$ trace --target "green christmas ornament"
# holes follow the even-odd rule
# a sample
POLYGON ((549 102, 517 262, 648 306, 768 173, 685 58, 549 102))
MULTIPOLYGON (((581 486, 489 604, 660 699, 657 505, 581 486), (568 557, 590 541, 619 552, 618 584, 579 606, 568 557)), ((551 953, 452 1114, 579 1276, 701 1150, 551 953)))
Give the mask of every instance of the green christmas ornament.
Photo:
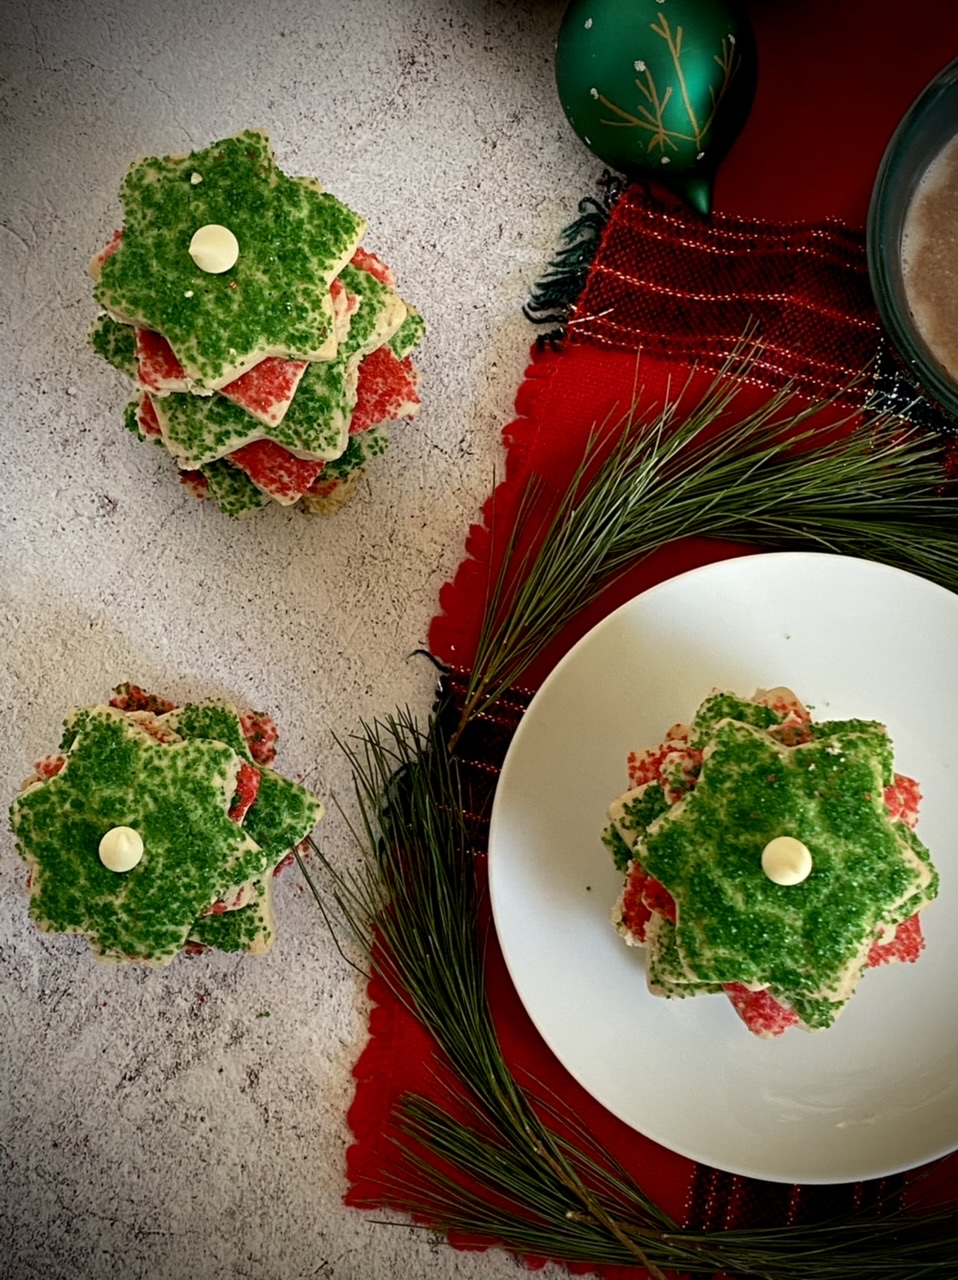
POLYGON ((652 179, 667 187, 705 215, 710 212, 714 174, 745 124, 753 99, 758 75, 754 35, 742 9, 726 0, 572 0, 564 15, 557 42, 555 71, 560 102, 575 132, 598 158, 631 178, 652 179))

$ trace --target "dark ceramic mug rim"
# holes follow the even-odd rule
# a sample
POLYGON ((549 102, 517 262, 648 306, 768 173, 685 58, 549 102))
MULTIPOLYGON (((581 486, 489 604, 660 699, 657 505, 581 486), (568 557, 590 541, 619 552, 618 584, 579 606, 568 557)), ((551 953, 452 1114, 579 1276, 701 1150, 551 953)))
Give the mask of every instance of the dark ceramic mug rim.
POLYGON ((904 290, 901 253, 902 232, 906 213, 921 176, 950 139, 958 135, 958 57, 933 78, 904 115, 885 149, 872 191, 866 227, 866 247, 869 278, 879 313, 895 348, 921 384, 949 413, 958 414, 958 383, 946 374, 914 324, 904 290))

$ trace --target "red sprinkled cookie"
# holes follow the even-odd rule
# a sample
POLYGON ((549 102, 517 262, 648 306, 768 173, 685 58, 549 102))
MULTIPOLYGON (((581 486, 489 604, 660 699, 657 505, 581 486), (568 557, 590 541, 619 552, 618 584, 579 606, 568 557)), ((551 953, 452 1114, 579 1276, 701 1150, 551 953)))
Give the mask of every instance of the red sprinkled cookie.
POLYGON ((324 462, 309 461, 297 458, 279 445, 270 440, 258 440, 242 447, 229 455, 229 461, 242 470, 258 488, 283 505, 289 505, 299 500, 311 487, 324 468, 324 462))

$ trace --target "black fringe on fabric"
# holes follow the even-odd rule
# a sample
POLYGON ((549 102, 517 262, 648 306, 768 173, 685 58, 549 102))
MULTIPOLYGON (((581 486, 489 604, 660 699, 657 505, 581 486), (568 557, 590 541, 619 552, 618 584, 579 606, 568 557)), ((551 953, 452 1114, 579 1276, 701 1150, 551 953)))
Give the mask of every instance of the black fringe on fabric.
POLYGON ((914 373, 888 340, 883 338, 879 346, 873 371, 873 378, 869 403, 870 408, 905 418, 918 427, 935 433, 954 442, 958 437, 958 419, 930 396, 919 383, 914 373))
POLYGON ((539 335, 538 342, 542 345, 549 343, 553 345, 564 337, 569 317, 581 293, 612 207, 625 188, 625 180, 605 170, 599 182, 601 198, 585 197, 579 201, 577 218, 565 228, 561 235, 562 244, 542 278, 534 285, 529 301, 523 309, 524 316, 534 325, 553 325, 548 332, 539 335))

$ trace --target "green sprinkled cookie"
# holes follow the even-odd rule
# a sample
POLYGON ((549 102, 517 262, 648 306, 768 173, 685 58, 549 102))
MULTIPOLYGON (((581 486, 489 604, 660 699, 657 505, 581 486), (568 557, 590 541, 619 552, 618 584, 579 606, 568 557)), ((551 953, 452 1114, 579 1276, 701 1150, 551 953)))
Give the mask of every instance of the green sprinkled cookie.
POLYGON ((407 304, 407 314, 402 324, 389 340, 389 344, 395 355, 401 360, 408 356, 412 351, 420 345, 426 332, 426 324, 424 319, 418 311, 407 304))
POLYGON ((896 960, 916 960, 922 945, 918 915, 937 894, 938 880, 930 854, 915 833, 919 795, 917 783, 894 772, 892 743, 883 724, 861 719, 815 723, 792 693, 780 688, 745 699, 720 691, 705 700, 689 726, 674 726, 664 744, 629 757, 631 789, 611 805, 604 840, 626 882, 612 919, 628 942, 647 946, 649 985, 654 994, 676 996, 723 989, 751 1030, 760 1035, 777 1035, 793 1024, 812 1030, 830 1026, 853 993, 865 969, 896 960))
POLYGON ((259 850, 250 836, 227 815, 241 759, 227 746, 196 741, 163 745, 109 708, 95 708, 87 715, 73 740, 62 770, 47 781, 33 786, 14 801, 12 819, 19 849, 32 868, 30 915, 42 930, 85 934, 97 952, 106 957, 168 963, 185 943, 194 917, 239 877, 235 869, 251 854, 259 862, 259 850), (138 831, 145 852, 138 864, 122 876, 105 867, 98 854, 101 841, 115 827, 138 831))
POLYGON ((124 424, 135 437, 160 445, 173 457, 185 488, 237 519, 275 502, 311 511, 337 509, 356 487, 360 462, 384 450, 383 431, 354 448, 350 438, 398 420, 411 420, 419 410, 418 373, 409 354, 426 333, 422 316, 399 296, 391 268, 358 243, 366 222, 311 179, 287 176, 277 167, 265 133, 250 130, 185 156, 148 157, 135 162, 121 184, 125 223, 90 261, 95 296, 103 311, 89 337, 96 352, 135 381, 139 398, 124 412, 124 424))
POLYGON ((230 703, 220 699, 209 699, 199 703, 189 703, 169 711, 162 716, 161 723, 183 738, 211 739, 225 743, 251 763, 253 759, 239 713, 230 703))
POLYGON ((249 901, 237 909, 220 912, 211 912, 198 917, 191 928, 189 942, 196 945, 228 952, 245 952, 251 954, 261 954, 270 949, 275 931, 272 901, 272 877, 266 877, 253 882, 249 901))
POLYGON ((355 396, 355 364, 345 352, 330 361, 310 363, 303 375, 287 411, 279 423, 268 427, 222 395, 203 397, 181 392, 155 398, 153 404, 165 444, 180 467, 194 469, 227 456, 256 439, 271 439, 300 458, 324 460, 338 457, 346 447, 352 400, 355 396))
POLYGON ((881 921, 914 890, 915 859, 884 808, 883 754, 865 734, 841 733, 794 748, 781 746, 750 724, 727 720, 715 729, 695 788, 646 830, 640 857, 647 871, 667 887, 677 904, 677 944, 691 971, 707 982, 765 982, 784 991, 822 991, 859 958, 864 941, 871 938, 881 921), (802 884, 785 886, 773 882, 762 868, 762 851, 771 840, 787 834, 814 850, 814 871, 802 884))
POLYGON ((263 741, 276 738, 271 721, 260 713, 241 713, 221 700, 162 710, 171 705, 131 685, 118 686, 113 705, 74 709, 66 719, 59 754, 43 757, 10 808, 19 853, 29 865, 30 915, 42 930, 85 935, 98 957, 164 965, 180 951, 223 941, 223 949, 262 952, 273 942, 271 880, 274 870, 309 833, 322 815, 322 805, 309 791, 264 764, 263 741))
POLYGON ((139 413, 140 401, 139 396, 131 401, 125 406, 123 419, 125 428, 142 442, 147 439, 146 433, 141 428, 138 417, 139 413))
POLYGON ((120 323, 105 313, 95 321, 89 333, 89 342, 94 351, 100 355, 121 372, 134 379, 138 376, 135 343, 135 331, 132 326, 120 323))
POLYGON ((241 470, 224 460, 217 460, 203 466, 200 471, 206 482, 206 492, 221 512, 234 518, 242 518, 266 506, 267 498, 249 479, 241 470))
MULTIPOLYGON (((258 790, 255 802, 247 813, 244 824, 247 831, 266 852, 273 866, 319 821, 323 809, 320 803, 306 788, 260 764, 258 790)), ((168 726, 183 738, 211 739, 225 742, 252 764, 254 759, 241 718, 231 704, 218 700, 209 700, 198 704, 188 704, 161 717, 160 724, 168 726)))
POLYGON ((350 437, 348 447, 341 457, 327 464, 322 474, 327 478, 344 479, 357 469, 362 467, 371 459, 382 455, 388 447, 388 432, 383 428, 374 428, 350 437))
POLYGON ((268 355, 315 361, 335 355, 330 285, 357 248, 365 228, 364 219, 310 181, 286 176, 276 165, 266 134, 248 131, 185 156, 148 157, 134 163, 122 182, 123 234, 116 249, 103 261, 95 292, 97 301, 117 319, 156 331, 167 339, 191 382, 202 391, 224 386, 268 355), (226 228, 239 246, 234 264, 225 269, 191 248, 198 233, 209 227, 226 228))
POLYGON ((391 340, 397 333, 407 318, 407 306, 398 295, 370 273, 352 265, 346 265, 338 277, 349 294, 359 303, 351 317, 344 345, 348 353, 362 357, 391 340))
POLYGON ((675 924, 666 917, 656 914, 650 919, 648 931, 649 954, 648 980, 650 989, 654 994, 677 998, 709 993, 719 993, 722 989, 721 984, 698 980, 688 969, 677 944, 675 924))

